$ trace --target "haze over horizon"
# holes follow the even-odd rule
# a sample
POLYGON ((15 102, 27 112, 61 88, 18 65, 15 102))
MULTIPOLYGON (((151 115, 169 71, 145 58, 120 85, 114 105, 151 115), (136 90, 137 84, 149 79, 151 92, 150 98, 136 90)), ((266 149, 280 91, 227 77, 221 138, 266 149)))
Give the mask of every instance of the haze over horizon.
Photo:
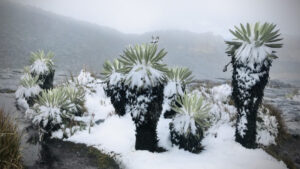
MULTIPOLYGON (((300 48, 299 22, 296 21, 300 14, 294 9, 300 4, 292 0, 286 0, 291 3, 280 3, 276 0, 264 9, 263 5, 270 0, 263 0, 255 12, 249 13, 253 8, 254 3, 247 0, 235 5, 221 4, 214 9, 213 2, 203 2, 205 10, 196 9, 200 3, 190 0, 186 4, 174 1, 173 5, 168 5, 169 0, 159 2, 133 3, 137 0, 129 0, 128 3, 118 2, 118 8, 114 8, 112 3, 97 3, 93 0, 84 3, 80 0, 76 0, 71 4, 69 0, 38 0, 23 0, 22 4, 9 2, 22 2, 18 0, 0 0, 0 38, 0 68, 20 68, 27 64, 29 53, 41 49, 53 51, 58 57, 54 58, 59 68, 67 71, 71 70, 76 72, 83 67, 87 66, 93 70, 99 72, 104 61, 118 56, 127 45, 148 42, 152 35, 160 36, 159 44, 169 52, 165 60, 167 64, 187 67, 191 69, 197 78, 230 78, 230 69, 227 73, 222 72, 224 65, 231 60, 225 53, 226 46, 223 40, 232 37, 228 30, 240 22, 251 22, 250 17, 255 22, 264 19, 277 24, 283 36, 283 48, 278 50, 279 58, 274 61, 270 74, 272 79, 295 81, 300 82, 299 56, 300 48), (157 3, 159 7, 157 11, 150 13, 157 3), (228 13, 230 8, 237 8, 239 9, 228 13), (200 25, 207 21, 206 26, 200 25), (151 18, 155 12, 156 18, 151 18), (221 13, 214 13, 215 9, 221 13), (243 11, 242 15, 235 16, 243 11), (140 12, 142 15, 133 15, 140 12), (161 24, 164 20, 169 22, 161 24), (97 20, 91 21, 98 18, 94 16, 100 16, 97 20), (121 26, 128 21, 127 25, 121 26), (199 22, 196 20, 199 15, 199 22), (119 8, 122 12, 117 12, 119 8), (165 10, 165 13, 159 12, 165 10), (132 11, 127 13, 123 11, 132 11), (239 5, 243 8, 238 8, 239 5)), ((115 4, 117 0, 112 0, 115 4)))
POLYGON ((129 33, 140 34, 160 30, 184 30, 197 33, 210 32, 223 36, 225 38, 231 37, 228 30, 235 25, 248 22, 252 23, 257 21, 262 22, 272 22, 277 24, 283 34, 287 34, 291 35, 300 36, 300 22, 297 21, 300 17, 300 1, 296 0, 226 0, 222 1, 214 0, 209 1, 199 0, 189 0, 185 1, 175 0, 163 0, 165 1, 155 0, 150 1, 142 0, 126 0, 128 1, 116 0, 107 1, 99 0, 91 0, 87 1, 81 0, 17 0, 13 0, 61 15, 88 22, 112 28, 124 33, 129 33))

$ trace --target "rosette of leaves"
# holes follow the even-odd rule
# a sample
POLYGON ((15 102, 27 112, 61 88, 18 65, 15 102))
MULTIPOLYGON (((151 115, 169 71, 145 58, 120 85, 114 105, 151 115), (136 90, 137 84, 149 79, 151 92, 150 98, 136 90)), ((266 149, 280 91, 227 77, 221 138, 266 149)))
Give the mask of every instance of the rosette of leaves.
POLYGON ((72 119, 73 116, 82 116, 84 112, 84 104, 85 98, 84 100, 85 94, 84 90, 82 87, 78 87, 64 86, 63 89, 67 96, 69 104, 68 106, 63 107, 63 111, 66 111, 66 113, 65 113, 67 118, 72 119))
POLYGON ((164 49, 158 50, 157 44, 144 44, 142 45, 137 45, 133 47, 130 47, 124 50, 124 54, 120 57, 120 62, 123 63, 123 67, 120 71, 125 75, 125 83, 128 87, 126 94, 127 103, 126 108, 126 112, 130 112, 133 120, 136 126, 136 140, 135 149, 140 150, 158 151, 157 141, 158 143, 156 129, 158 120, 160 116, 162 109, 164 82, 165 76, 168 71, 165 64, 162 63, 162 60, 167 53, 164 49))
POLYGON ((206 128, 210 125, 208 112, 210 109, 209 104, 205 104, 203 97, 200 97, 195 94, 190 94, 184 93, 183 97, 177 97, 177 104, 172 104, 172 108, 177 114, 173 117, 172 121, 169 126, 172 144, 178 146, 183 149, 194 153, 198 153, 202 150, 201 141, 203 138, 203 133, 206 128))
MULTIPOLYGON (((192 75, 192 71, 191 71, 187 68, 176 67, 169 69, 169 70, 167 74, 167 84, 164 89, 164 102, 167 102, 170 106, 173 104, 175 104, 176 97, 179 97, 183 95, 185 91, 187 85, 192 82, 193 78, 192 75)), ((175 111, 170 108, 169 109, 165 111, 164 117, 167 118, 171 118, 175 115, 175 111)))
POLYGON ((46 55, 45 52, 43 50, 39 50, 39 51, 31 53, 30 62, 31 66, 30 67, 30 71, 32 76, 37 76, 39 80, 40 87, 43 89, 48 89, 53 88, 53 80, 55 71, 54 68, 54 64, 52 60, 52 59, 54 56, 55 55, 51 52, 48 52, 46 55))
POLYGON ((245 147, 250 148, 255 148, 256 146, 255 139, 256 141, 256 130, 257 112, 263 98, 264 89, 269 79, 269 71, 273 60, 277 58, 275 49, 283 47, 281 43, 278 43, 282 40, 281 35, 275 24, 265 23, 261 25, 257 23, 251 26, 248 22, 245 26, 241 24, 240 27, 235 27, 235 31, 231 30, 229 31, 236 37, 231 41, 225 41, 228 46, 226 53, 231 57, 231 63, 233 67, 232 83, 233 89, 232 97, 237 108, 238 112, 236 127, 236 141, 240 143, 245 147))
POLYGON ((69 110, 70 104, 70 103, 66 90, 62 87, 51 89, 42 91, 41 95, 38 96, 37 102, 32 109, 29 109, 26 113, 28 117, 29 115, 32 119, 32 122, 40 127, 41 131, 43 131, 41 134, 46 137, 51 136, 52 131, 58 130, 63 122, 63 118, 68 116, 66 110, 69 110))
POLYGON ((38 77, 34 77, 29 74, 25 73, 22 77, 20 81, 20 85, 16 91, 15 93, 17 101, 17 107, 18 109, 22 107, 22 108, 26 110, 28 107, 26 106, 33 106, 35 100, 41 91, 41 89, 39 86, 38 81, 38 77), (22 102, 22 100, 26 100, 24 102, 26 101, 27 105, 22 102))
POLYGON ((103 70, 101 74, 104 76, 104 81, 107 84, 105 88, 106 95, 110 97, 112 103, 115 109, 116 114, 122 116, 126 113, 125 109, 126 103, 126 91, 128 87, 124 82, 124 75, 119 70, 123 68, 123 64, 117 59, 116 59, 111 63, 110 61, 106 61, 103 66, 103 70))

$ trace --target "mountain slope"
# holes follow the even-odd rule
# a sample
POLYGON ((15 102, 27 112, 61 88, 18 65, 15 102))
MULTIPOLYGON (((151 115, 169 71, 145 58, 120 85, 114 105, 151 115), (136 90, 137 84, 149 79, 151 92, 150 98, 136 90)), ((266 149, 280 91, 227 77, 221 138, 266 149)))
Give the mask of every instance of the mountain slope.
MULTIPOLYGON (((127 45, 132 44, 150 42, 152 34, 160 37, 159 45, 167 49, 168 53, 165 59, 168 64, 173 65, 185 66, 190 68, 198 78, 212 78, 221 77, 230 78, 230 72, 225 73, 221 72, 225 64, 230 60, 225 53, 225 48, 224 39, 220 36, 215 35, 211 33, 204 33, 200 34, 191 32, 171 30, 150 32, 141 35, 131 34, 124 34, 113 29, 76 20, 61 16, 32 7, 0 0, 0 68, 21 68, 28 64, 30 52, 40 49, 49 50, 53 51, 56 55, 55 60, 58 70, 62 70, 75 72, 84 67, 98 72, 101 70, 103 62, 107 59, 111 59, 119 56, 127 45)), ((287 36, 284 42, 284 48, 279 51, 279 59, 275 61, 271 73, 272 79, 276 78, 299 79, 298 74, 300 70, 298 66, 300 60, 298 55, 300 38, 287 36)))

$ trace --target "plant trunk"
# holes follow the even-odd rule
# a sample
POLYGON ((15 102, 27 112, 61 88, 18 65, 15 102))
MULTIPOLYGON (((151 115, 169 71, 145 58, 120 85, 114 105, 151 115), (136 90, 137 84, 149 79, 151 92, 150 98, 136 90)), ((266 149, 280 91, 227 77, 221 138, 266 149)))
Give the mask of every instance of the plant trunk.
MULTIPOLYGON (((42 83, 38 85, 41 87, 40 88, 48 90, 48 89, 52 89, 53 87, 53 82, 54 78, 55 70, 49 70, 51 71, 47 74, 42 74, 38 75, 39 76, 38 81, 42 83)), ((38 74, 33 73, 30 75, 34 76, 38 76, 36 75, 38 74)))
POLYGON ((148 150, 152 152, 157 151, 162 151, 158 147, 157 142, 158 144, 156 128, 162 109, 163 95, 164 85, 162 84, 155 87, 143 89, 139 89, 135 88, 133 89, 129 89, 127 92, 128 105, 126 111, 130 112, 133 120, 136 126, 136 144, 135 146, 136 150, 148 150))
POLYGON ((148 150, 152 152, 155 152, 157 149, 157 145, 158 141, 157 137, 156 128, 157 124, 154 124, 150 122, 151 123, 145 124, 143 124, 136 126, 136 138, 135 149, 138 150, 148 150))
POLYGON ((181 134, 177 132, 174 128, 174 124, 172 121, 169 126, 170 131, 171 139, 172 144, 175 145, 179 146, 180 149, 183 149, 193 153, 197 153, 201 152, 202 149, 203 151, 203 146, 201 145, 201 141, 204 137, 203 136, 203 132, 201 126, 199 126, 196 122, 196 127, 197 127, 195 135, 191 133, 181 134))
POLYGON ((121 116, 125 115, 126 111, 125 108, 127 103, 126 94, 126 90, 129 88, 123 83, 125 82, 118 82, 118 83, 114 85, 109 85, 111 84, 107 83, 107 87, 105 90, 107 96, 110 97, 111 102, 115 109, 115 113, 121 116))
POLYGON ((232 61, 233 69, 233 77, 232 84, 233 88, 232 97, 235 103, 238 112, 237 119, 235 137, 236 135, 236 141, 242 145, 247 148, 256 148, 256 125, 258 108, 262 102, 263 97, 264 93, 264 89, 268 81, 269 75, 269 70, 271 65, 271 61, 266 58, 261 65, 255 64, 253 68, 249 67, 249 66, 239 62, 236 62, 233 57, 232 61), (243 75, 239 74, 239 72, 243 72, 243 75))

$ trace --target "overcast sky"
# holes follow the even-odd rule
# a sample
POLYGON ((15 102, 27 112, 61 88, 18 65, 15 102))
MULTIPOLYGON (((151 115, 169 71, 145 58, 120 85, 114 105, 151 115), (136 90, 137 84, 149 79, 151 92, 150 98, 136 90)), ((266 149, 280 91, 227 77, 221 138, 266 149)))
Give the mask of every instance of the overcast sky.
POLYGON ((142 33, 157 30, 173 29, 186 30, 199 33, 204 32, 213 32, 221 35, 226 38, 229 34, 228 29, 233 27, 235 24, 258 21, 262 22, 266 21, 276 23, 284 34, 300 35, 300 0, 205 0, 116 0, 29 0, 16 0, 59 14, 113 28, 125 33, 142 33))

